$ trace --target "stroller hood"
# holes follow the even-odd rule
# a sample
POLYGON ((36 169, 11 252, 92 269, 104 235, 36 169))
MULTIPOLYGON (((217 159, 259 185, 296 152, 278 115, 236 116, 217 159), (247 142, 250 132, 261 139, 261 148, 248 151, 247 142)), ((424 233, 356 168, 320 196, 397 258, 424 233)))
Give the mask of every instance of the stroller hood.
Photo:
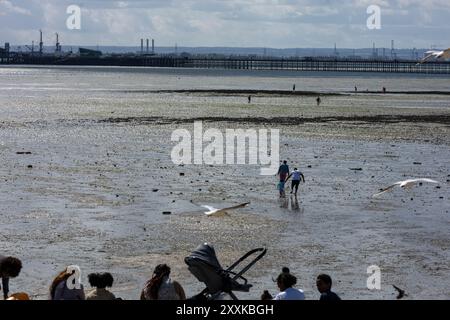
POLYGON ((197 247, 191 255, 185 258, 185 262, 188 266, 189 271, 201 282, 205 284, 209 293, 214 294, 219 292, 223 290, 224 286, 224 277, 220 274, 222 274, 223 270, 220 264, 217 259, 215 251, 213 247, 206 243, 197 247))
POLYGON ((196 248, 191 254, 190 256, 185 258, 185 261, 189 266, 193 260, 198 260, 208 265, 213 268, 217 271, 219 271, 223 270, 217 258, 215 251, 213 247, 207 243, 204 243, 196 248))

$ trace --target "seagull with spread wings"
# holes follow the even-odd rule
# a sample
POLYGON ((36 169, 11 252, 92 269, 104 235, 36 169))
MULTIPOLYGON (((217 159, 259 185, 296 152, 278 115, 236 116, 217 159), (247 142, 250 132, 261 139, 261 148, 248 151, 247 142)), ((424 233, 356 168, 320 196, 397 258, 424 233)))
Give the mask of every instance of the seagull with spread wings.
POLYGON ((220 216, 227 215, 229 211, 245 207, 250 204, 250 202, 246 202, 235 206, 218 209, 211 206, 206 205, 202 205, 202 207, 203 207, 209 210, 209 211, 204 212, 206 215, 211 216, 220 216))
POLYGON ((424 63, 428 61, 428 60, 435 59, 437 60, 442 59, 449 59, 450 57, 450 48, 440 51, 436 50, 433 50, 425 52, 425 56, 424 58, 420 60, 418 64, 424 63))
POLYGON ((414 184, 419 183, 425 182, 439 184, 439 182, 431 179, 425 178, 420 178, 416 179, 410 179, 394 183, 394 184, 382 189, 379 190, 381 191, 373 195, 373 197, 376 197, 386 192, 390 191, 397 186, 403 188, 411 188, 414 184))

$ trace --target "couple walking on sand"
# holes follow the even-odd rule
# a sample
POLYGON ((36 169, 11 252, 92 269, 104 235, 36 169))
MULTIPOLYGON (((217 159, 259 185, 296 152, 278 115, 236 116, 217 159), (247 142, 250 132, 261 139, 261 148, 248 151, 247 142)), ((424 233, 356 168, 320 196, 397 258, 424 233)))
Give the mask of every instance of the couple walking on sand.
POLYGON ((305 182, 305 179, 303 173, 297 170, 299 169, 295 168, 294 167, 294 171, 290 172, 289 167, 286 160, 285 161, 284 159, 283 164, 280 165, 277 175, 279 175, 279 179, 278 188, 280 197, 285 197, 285 184, 292 176, 291 190, 290 194, 295 193, 293 194, 297 195, 298 187, 301 181, 305 182))

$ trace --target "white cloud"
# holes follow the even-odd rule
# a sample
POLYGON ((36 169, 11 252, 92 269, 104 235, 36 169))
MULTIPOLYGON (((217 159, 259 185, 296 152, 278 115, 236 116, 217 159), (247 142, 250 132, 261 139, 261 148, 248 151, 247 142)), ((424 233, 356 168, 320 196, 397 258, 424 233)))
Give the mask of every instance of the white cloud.
POLYGON ((388 45, 391 39, 395 39, 398 46, 409 47, 414 46, 418 47, 449 41, 443 36, 449 32, 448 21, 450 17, 450 0, 344 0, 340 1, 320 0, 146 0, 117 1, 99 0, 84 1, 82 5, 82 31, 70 31, 65 28, 66 12, 67 5, 74 4, 74 0, 0 0, 0 37, 14 43, 28 43, 35 39, 38 29, 42 28, 49 39, 54 32, 59 32, 63 43, 79 44, 124 45, 139 45, 139 38, 154 37, 159 45, 172 45, 177 42, 181 46, 231 46, 306 47, 310 46, 331 47, 336 41, 340 47, 371 47, 371 37, 388 45), (382 9, 382 30, 370 31, 365 27, 367 18, 366 7, 372 4, 378 4, 382 9), (432 33, 427 30, 442 31, 432 33))
POLYGON ((31 16, 32 14, 30 11, 24 8, 17 6, 13 5, 9 0, 0 0, 0 15, 5 15, 8 13, 15 13, 23 15, 27 15, 31 16))

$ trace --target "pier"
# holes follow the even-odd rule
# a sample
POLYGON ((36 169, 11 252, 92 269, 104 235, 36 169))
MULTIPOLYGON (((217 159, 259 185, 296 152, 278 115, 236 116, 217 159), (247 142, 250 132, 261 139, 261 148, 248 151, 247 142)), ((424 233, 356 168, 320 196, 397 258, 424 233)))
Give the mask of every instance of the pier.
POLYGON ((286 58, 240 57, 213 58, 192 56, 188 57, 169 55, 104 55, 96 57, 69 55, 45 55, 10 52, 3 50, 0 54, 0 64, 31 65, 51 65, 106 66, 127 66, 189 68, 218 69, 245 70, 275 70, 307 72, 365 72, 398 73, 443 74, 450 74, 450 62, 431 61, 421 64, 414 60, 359 59, 323 57, 286 58))

